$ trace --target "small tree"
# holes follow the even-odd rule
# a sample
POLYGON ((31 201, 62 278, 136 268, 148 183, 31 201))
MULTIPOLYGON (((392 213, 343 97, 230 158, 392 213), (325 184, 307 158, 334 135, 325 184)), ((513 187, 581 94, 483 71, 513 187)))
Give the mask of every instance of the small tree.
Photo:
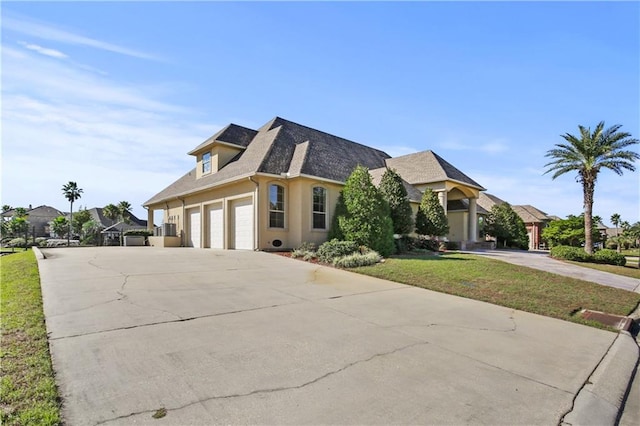
POLYGON ((91 213, 85 208, 80 210, 74 215, 72 225, 72 232, 79 234, 84 237, 83 229, 83 225, 87 222, 92 219, 91 213))
POLYGON ((515 247, 523 249, 528 249, 529 241, 525 224, 522 220, 512 208, 510 204, 506 203, 497 204, 492 207, 486 221, 485 230, 491 236, 495 237, 498 245, 502 242, 503 247, 515 247))
MULTIPOLYGON (((559 245, 566 245, 575 247, 579 247, 585 243, 584 228, 584 214, 579 215, 570 215, 565 219, 555 220, 549 223, 542 232, 542 237, 551 247, 559 245)), ((591 235, 592 241, 596 242, 601 240, 601 236, 596 225, 600 220, 599 216, 594 216, 593 221, 591 235)))
POLYGON ((639 249, 638 256, 638 267, 640 270, 640 222, 637 222, 632 225, 628 226, 624 231, 627 236, 632 239, 634 245, 639 249))
POLYGON ((82 225, 82 232, 84 236, 83 243, 85 244, 100 245, 100 237, 103 226, 91 218, 82 225))
POLYGON ((449 228, 448 220, 443 207, 440 203, 436 194, 429 188, 427 188, 424 193, 416 217, 416 233, 433 237, 438 237, 446 235, 449 231, 450 227, 449 228))
POLYGON ((67 219, 63 216, 57 216, 51 223, 50 221, 50 226, 52 231, 56 236, 60 238, 64 236, 69 234, 69 223, 67 219))
POLYGON ((364 245, 376 251, 386 257, 394 251, 393 230, 393 224, 389 215, 389 207, 378 190, 373 184, 368 169, 362 166, 357 166, 346 181, 342 194, 346 213, 338 217, 338 225, 345 240, 355 242, 360 245, 364 245))
POLYGON ((339 218, 344 216, 348 213, 344 202, 343 191, 341 191, 338 198, 332 219, 332 220, 328 235, 328 240, 330 241, 334 239, 340 240, 344 240, 344 235, 340 227, 339 222, 339 218))
POLYGON ((387 169, 382 177, 379 189, 383 197, 389 205, 391 218, 393 223, 393 230, 395 234, 406 235, 411 233, 414 224, 412 216, 412 211, 406 189, 400 176, 394 169, 387 169))

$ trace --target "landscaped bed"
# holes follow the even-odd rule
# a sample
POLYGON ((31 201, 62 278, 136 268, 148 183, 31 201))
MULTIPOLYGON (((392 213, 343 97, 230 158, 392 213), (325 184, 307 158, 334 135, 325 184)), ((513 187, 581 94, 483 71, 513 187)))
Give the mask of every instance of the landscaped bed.
POLYGON ((619 315, 629 315, 636 307, 640 301, 640 294, 557 275, 478 256, 456 253, 446 253, 442 255, 396 256, 376 265, 350 269, 355 272, 445 293, 465 297, 542 315, 599 327, 604 327, 596 322, 583 320, 579 314, 582 309, 587 309, 619 315))
POLYGON ((0 396, 0 423, 4 425, 60 425, 59 402, 49 352, 42 303, 39 274, 34 253, 30 251, 2 256, 0 263, 2 287, 1 302, 1 327, 2 339, 0 343, 0 396))

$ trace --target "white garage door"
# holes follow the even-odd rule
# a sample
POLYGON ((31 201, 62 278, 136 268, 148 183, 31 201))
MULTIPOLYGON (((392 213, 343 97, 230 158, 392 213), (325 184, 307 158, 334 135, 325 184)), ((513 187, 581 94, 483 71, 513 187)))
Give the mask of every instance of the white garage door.
POLYGON ((224 234, 223 231, 223 213, 222 204, 218 204, 210 207, 209 212, 209 242, 211 248, 216 248, 220 249, 224 248, 223 239, 224 234))
POLYGON ((253 206, 251 198, 234 201, 232 205, 233 219, 232 230, 233 230, 232 241, 232 247, 236 249, 241 249, 254 250, 254 245, 253 241, 254 233, 254 229, 253 206))
POLYGON ((188 237, 187 246, 192 247, 201 248, 200 239, 200 230, 201 228, 200 213, 199 209, 194 209, 189 212, 189 233, 188 237))

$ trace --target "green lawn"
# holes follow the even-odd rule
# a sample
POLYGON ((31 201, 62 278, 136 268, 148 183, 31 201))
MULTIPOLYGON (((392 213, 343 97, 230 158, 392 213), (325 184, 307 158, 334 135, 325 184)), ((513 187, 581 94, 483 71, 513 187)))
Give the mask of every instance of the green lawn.
POLYGON ((0 423, 4 425, 56 425, 61 423, 59 399, 52 369, 42 307, 42 301, 39 276, 36 259, 32 250, 0 257, 1 296, 0 307, 1 316, 0 323, 2 338, 0 344, 0 423))
POLYGON ((588 309, 626 316, 632 312, 640 301, 640 294, 608 287, 473 255, 451 253, 440 256, 396 256, 376 265, 351 269, 356 272, 441 292, 460 296, 547 316, 595 326, 600 325, 582 320, 577 313, 582 309, 588 309))
POLYGON ((628 260, 626 266, 618 266, 612 265, 591 263, 585 262, 567 262, 575 265, 598 270, 612 273, 633 278, 640 279, 640 270, 637 266, 637 258, 633 263, 628 260))

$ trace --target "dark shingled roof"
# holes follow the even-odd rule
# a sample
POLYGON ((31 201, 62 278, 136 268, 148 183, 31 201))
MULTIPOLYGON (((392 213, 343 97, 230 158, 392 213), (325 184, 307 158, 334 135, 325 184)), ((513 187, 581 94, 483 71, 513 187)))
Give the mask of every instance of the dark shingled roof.
POLYGON ((143 204, 148 205, 213 187, 223 183, 250 176, 258 172, 273 174, 289 173, 293 176, 303 174, 344 182, 357 165, 362 165, 371 169, 384 167, 389 155, 379 150, 276 117, 256 131, 232 125, 222 130, 189 153, 196 153, 217 141, 231 142, 231 138, 226 136, 231 126, 245 137, 251 136, 251 132, 255 132, 254 137, 245 145, 246 149, 219 171, 196 180, 195 168, 143 204))
POLYGON ((257 133, 257 131, 233 124, 229 124, 187 154, 194 155, 217 142, 223 142, 243 147, 247 147, 257 133))
POLYGON ((477 188, 483 190, 483 187, 465 174, 432 151, 429 150, 416 153, 388 159, 386 162, 388 167, 396 169, 399 174, 407 181, 413 185, 451 180, 458 181, 477 188))
POLYGON ((277 117, 273 120, 271 128, 281 127, 281 131, 259 170, 261 172, 278 174, 288 172, 297 146, 301 144, 306 144, 304 155, 298 151, 295 165, 300 174, 315 176, 337 181, 344 182, 356 166, 361 165, 371 169, 383 167, 389 155, 379 150, 277 117))

